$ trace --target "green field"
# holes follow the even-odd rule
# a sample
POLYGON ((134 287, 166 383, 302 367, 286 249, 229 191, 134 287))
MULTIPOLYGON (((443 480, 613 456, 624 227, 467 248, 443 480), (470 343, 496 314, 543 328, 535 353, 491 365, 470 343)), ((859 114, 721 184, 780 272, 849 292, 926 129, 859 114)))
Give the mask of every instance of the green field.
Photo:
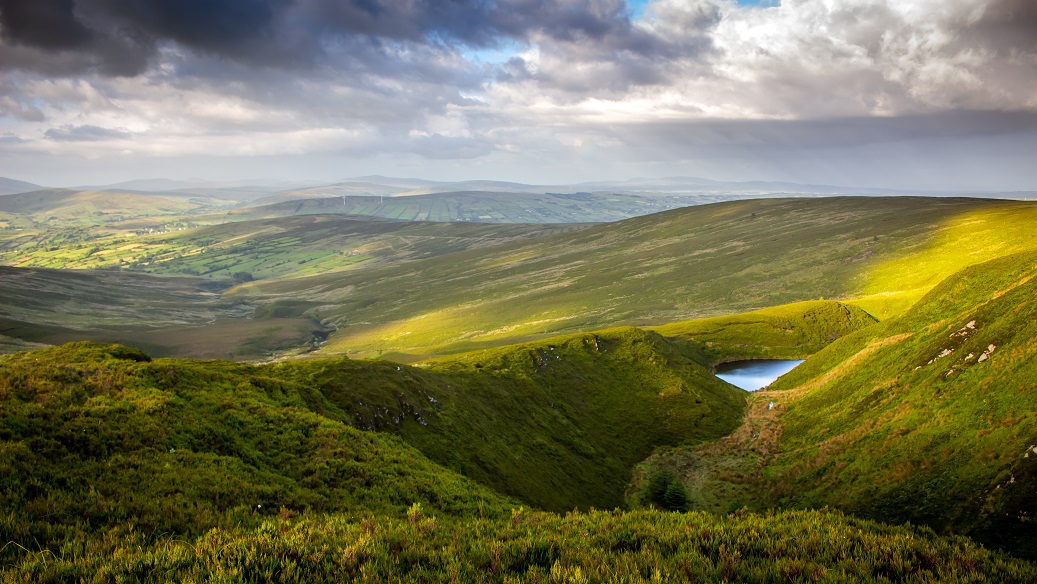
POLYGON ((12 351, 82 339, 133 345, 69 344, 0 356, 0 563, 3 581, 450 581, 535 582, 1034 581, 1037 405, 1032 397, 1037 329, 1037 205, 976 199, 878 198, 773 199, 704 205, 600 225, 512 225, 412 222, 320 214, 233 221, 196 201, 182 208, 132 210, 110 220, 76 218, 86 199, 59 195, 45 204, 23 199, 0 238, 22 267, 0 267, 0 349, 12 351), (758 394, 746 394, 711 375, 717 363, 748 358, 807 358, 805 363, 758 394), (66 270, 26 267, 34 263, 106 269, 66 270), (58 203, 72 210, 48 219, 58 203))
MULTIPOLYGON (((725 579, 754 582, 835 580, 866 581, 992 580, 1023 583, 1037 577, 1034 565, 920 528, 892 527, 830 512, 737 513, 726 517, 654 510, 547 513, 525 508, 536 500, 550 507, 588 506, 628 478, 632 462, 654 447, 693 443, 731 431, 745 395, 707 374, 706 347, 685 333, 673 344, 656 334, 628 328, 452 357, 416 369, 378 361, 315 360, 256 366, 214 361, 152 360, 139 350, 79 343, 0 358, 0 494, 6 514, 0 515, 0 567, 8 581, 145 579, 159 581, 309 581, 320 579, 428 581, 455 578, 485 581, 693 581, 725 579), (471 478, 511 491, 518 500, 497 494, 471 478)), ((722 325, 684 326, 683 331, 706 330, 711 338, 736 338, 739 330, 760 330, 761 321, 794 326, 803 338, 837 336, 854 314, 830 304, 790 307, 722 325)))
POLYGON ((695 508, 721 512, 746 505, 753 509, 832 507, 875 520, 929 525, 941 533, 966 534, 990 546, 1008 549, 1026 558, 1037 558, 1033 492, 1037 484, 1037 406, 1032 389, 1037 377, 1035 346, 1037 253, 1026 252, 970 267, 948 278, 902 315, 845 335, 763 391, 753 395, 742 428, 720 441, 693 448, 662 450, 639 468, 627 497, 636 498, 652 475, 666 468, 683 478, 695 508))
MULTIPOLYGON (((229 279, 244 273, 255 279, 282 279, 347 270, 439 255, 514 241, 579 230, 582 225, 496 225, 393 221, 330 215, 310 215, 297 217, 196 226, 186 229, 163 227, 153 233, 143 229, 127 229, 121 224, 103 226, 85 234, 83 229, 53 231, 45 235, 22 234, 0 249, 0 257, 13 266, 28 267, 118 270, 160 274, 182 274, 229 279)), ((202 217, 193 221, 210 221, 214 219, 202 217)))
POLYGON ((1037 219, 1037 204, 971 199, 900 198, 828 198, 759 200, 692 207, 588 228, 577 232, 434 257, 419 262, 282 281, 258 282, 234 289, 229 296, 262 303, 284 299, 312 301, 317 307, 307 314, 338 327, 320 352, 361 356, 395 353, 410 359, 616 325, 644 326, 754 310, 786 303, 822 298, 849 300, 880 319, 894 316, 949 274, 974 263, 1037 246, 1032 226, 1037 219), (956 240, 969 242, 964 250, 956 249, 956 240))
POLYGON ((34 343, 55 344, 88 339, 104 342, 120 342, 147 349, 157 355, 176 355, 193 357, 250 360, 266 359, 277 353, 310 348, 327 334, 327 329, 313 320, 290 315, 255 313, 255 306, 238 301, 227 301, 220 293, 234 282, 186 277, 163 277, 111 271, 79 271, 0 267, 0 335, 9 340, 0 344, 0 348, 18 350, 31 347, 34 343))
MULTIPOLYGON (((186 341, 147 347, 158 354, 263 359, 291 350, 288 339, 295 339, 295 353, 314 347, 302 321, 331 336, 320 348, 320 355, 388 356, 403 362, 610 326, 649 326, 760 309, 781 304, 824 298, 844 300, 883 320, 899 314, 945 277, 968 265, 1037 246, 1032 229, 1037 213, 1034 203, 971 199, 839 198, 754 200, 693 207, 601 225, 548 226, 384 221, 322 215, 248 221, 129 236, 119 234, 126 221, 99 226, 96 240, 80 241, 92 231, 60 229, 35 235, 8 230, 3 256, 19 266, 72 267, 201 275, 230 284, 247 282, 223 292, 222 304, 250 307, 257 318, 283 317, 251 327, 240 320, 205 321, 208 344, 204 351, 182 352, 193 344, 190 331, 175 334, 186 341), (264 347, 243 347, 259 331, 281 340, 264 347)), ((111 328, 107 311, 83 311, 65 327, 90 334, 75 336, 35 333, 1 333, 33 343, 85 339, 139 343, 139 337, 111 328)), ((174 309, 171 305, 158 311, 198 312, 195 305, 174 309)), ((152 279, 143 288, 153 288, 163 281, 152 279)), ((169 320, 165 314, 153 313, 156 321, 169 320)))

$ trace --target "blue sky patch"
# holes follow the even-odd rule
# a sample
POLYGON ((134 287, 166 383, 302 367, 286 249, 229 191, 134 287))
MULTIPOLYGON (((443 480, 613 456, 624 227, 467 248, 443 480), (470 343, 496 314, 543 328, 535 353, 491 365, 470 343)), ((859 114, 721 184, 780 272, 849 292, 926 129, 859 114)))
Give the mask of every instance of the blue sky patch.
MULTIPOLYGON (((627 11, 631 19, 635 20, 641 18, 650 0, 627 0, 627 11)), ((733 0, 733 3, 740 6, 759 7, 768 7, 780 5, 780 0, 733 0)))

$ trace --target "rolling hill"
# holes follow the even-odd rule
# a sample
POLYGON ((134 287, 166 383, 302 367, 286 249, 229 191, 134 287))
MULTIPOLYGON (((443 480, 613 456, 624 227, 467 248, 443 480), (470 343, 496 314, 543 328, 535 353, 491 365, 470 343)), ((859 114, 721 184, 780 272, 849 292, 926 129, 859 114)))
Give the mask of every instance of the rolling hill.
POLYGON ((79 340, 120 342, 147 349, 158 355, 174 355, 210 358, 264 359, 276 352, 308 346, 328 332, 320 324, 309 319, 271 315, 253 315, 255 307, 245 303, 224 301, 219 293, 232 282, 185 277, 162 277, 106 271, 80 271, 0 267, 0 334, 9 339, 1 347, 17 350, 26 347, 25 343, 59 344, 79 340))
POLYGON ((47 188, 42 186, 27 182, 4 177, 0 177, 0 196, 10 195, 41 190, 47 188))
POLYGON ((552 335, 617 325, 650 325, 745 311, 821 297, 850 300, 876 317, 887 318, 902 312, 945 277, 964 267, 1016 251, 1037 248, 1037 239, 1031 227, 1037 219, 1037 207, 1032 203, 973 199, 883 198, 761 199, 690 207, 593 227, 573 233, 440 256, 412 263, 284 281, 256 282, 232 290, 228 296, 260 303, 311 303, 310 315, 338 327, 321 350, 325 354, 371 355, 394 352, 418 356, 451 353, 552 335))
POLYGON ((0 197, 0 213, 19 216, 36 224, 51 224, 46 227, 69 226, 92 226, 117 222, 140 217, 173 216, 207 213, 226 205, 226 201, 186 195, 163 195, 118 191, 79 191, 64 189, 49 189, 0 197))
MULTIPOLYGON (((130 338, 165 355, 189 351, 248 359, 327 335, 317 318, 337 327, 322 351, 376 354, 401 361, 439 354, 412 367, 382 360, 321 358, 257 364, 153 358, 138 349, 82 342, 0 357, 0 534, 0 567, 9 581, 52 579, 206 579, 218 572, 246 581, 370 580, 637 581, 993 580, 1027 582, 1037 578, 1033 564, 976 546, 959 533, 1022 558, 1036 558, 1032 495, 1037 479, 1037 403, 1033 403, 1037 268, 1033 204, 970 199, 825 198, 730 202, 580 228, 389 222, 320 215, 236 223, 161 235, 163 245, 205 246, 230 263, 214 272, 242 269, 246 253, 279 258, 357 236, 398 243, 385 263, 364 269, 247 283, 228 290, 229 281, 123 273, 0 268, 1 333, 15 345, 36 339, 57 344, 72 334, 130 338), (764 392, 749 396, 711 376, 711 366, 731 359, 810 357, 764 392), (662 471, 673 473, 666 496, 720 514, 592 510, 642 505, 662 471), (673 323, 681 314, 707 314, 709 318, 673 323), (650 329, 598 325, 653 324, 650 329)), ((268 268, 270 279, 306 273, 268 268)))
POLYGON ((650 197, 626 194, 577 192, 541 193, 480 191, 439 192, 417 195, 380 197, 376 195, 335 194, 335 190, 320 191, 324 195, 315 197, 319 188, 305 191, 282 193, 254 201, 250 207, 234 211, 229 217, 233 220, 240 218, 261 218, 318 213, 336 213, 412 221, 508 223, 576 223, 613 221, 689 205, 713 202, 725 197, 700 197, 694 198, 663 196, 650 197))
MULTIPOLYGON (((367 220, 345 216, 313 215, 167 230, 127 230, 127 222, 111 224, 107 235, 80 229, 4 231, 3 256, 9 264, 57 267, 102 267, 261 280, 223 291, 223 304, 246 306, 260 320, 220 319, 194 331, 175 331, 164 345, 148 344, 154 354, 250 359, 268 358, 296 343, 296 351, 312 349, 313 332, 331 333, 320 354, 364 356, 385 355, 404 361, 612 326, 644 326, 747 311, 820 297, 842 299, 883 320, 903 312, 942 279, 966 266, 1037 246, 1031 226, 1037 218, 1037 206, 1028 202, 969 199, 856 197, 741 201, 684 208, 603 225, 533 226, 367 220), (264 334, 279 341, 255 344, 264 334)), ((80 311, 70 328, 105 333, 98 340, 136 343, 139 336, 115 337, 103 306, 86 300, 100 311, 80 311)), ((80 286, 59 284, 60 271, 46 277, 71 303, 80 286)), ((130 291, 159 289, 166 280, 152 279, 113 293, 118 299, 130 291)), ((89 336, 23 336, 26 341, 49 342, 96 338, 89 336)), ((31 326, 34 316, 14 312, 11 317, 31 326)), ((195 307, 166 305, 163 310, 193 312, 195 307)))
POLYGON ((775 487, 774 496, 788 506, 830 505, 879 520, 923 523, 944 532, 965 533, 990 545, 1011 549, 1029 558, 1037 558, 1037 528, 1032 494, 1037 487, 1037 397, 1032 390, 1037 378, 1037 253, 1024 253, 977 265, 947 279, 904 315, 849 337, 810 359, 810 366, 794 372, 772 389, 800 396, 784 408, 779 456, 766 472, 775 487))
POLYGON ((1037 405, 1032 388, 1037 376, 1037 329, 1037 252, 1024 252, 972 266, 945 279, 906 313, 843 336, 763 391, 753 395, 747 417, 741 429, 717 443, 659 453, 642 466, 628 495, 642 488, 647 476, 663 467, 682 475, 698 508, 721 511, 746 505, 753 509, 830 507, 883 522, 924 524, 942 533, 965 534, 989 546, 1006 549, 1022 557, 1037 559, 1033 493, 1037 485, 1037 405))
POLYGON ((306 215, 194 227, 195 222, 207 221, 206 217, 191 217, 188 230, 167 225, 157 228, 130 228, 125 222, 92 232, 80 230, 52 230, 45 234, 23 233, 0 244, 0 257, 11 266, 77 269, 118 269, 137 272, 198 275, 221 278, 232 278, 245 272, 255 279, 287 278, 359 268, 427 257, 581 229, 581 225, 524 225, 490 226, 484 224, 412 222, 334 215, 306 215))
POLYGON ((586 503, 597 496, 569 478, 573 462, 604 460, 645 446, 631 443, 629 427, 639 439, 670 444, 666 431, 695 440, 723 430, 745 394, 704 377, 688 337, 676 346, 649 332, 616 330, 441 360, 423 369, 338 359, 254 366, 214 361, 154 360, 136 349, 82 343, 0 357, 0 536, 9 543, 0 550, 0 566, 7 581, 118 579, 181 581, 224 575, 246 581, 380 580, 583 581, 602 579, 689 581, 729 579, 751 582, 831 579, 870 581, 994 580, 1025 583, 1037 576, 1034 565, 923 528, 888 526, 831 512, 738 513, 726 517, 656 511, 572 511, 561 515, 528 509, 445 467, 460 467, 531 495, 554 496, 560 487, 586 503), (511 478, 493 475, 508 466, 485 465, 490 453, 529 466, 511 478), (554 428, 568 440, 538 445, 554 428), (553 469, 566 469, 562 485, 552 481, 553 469))

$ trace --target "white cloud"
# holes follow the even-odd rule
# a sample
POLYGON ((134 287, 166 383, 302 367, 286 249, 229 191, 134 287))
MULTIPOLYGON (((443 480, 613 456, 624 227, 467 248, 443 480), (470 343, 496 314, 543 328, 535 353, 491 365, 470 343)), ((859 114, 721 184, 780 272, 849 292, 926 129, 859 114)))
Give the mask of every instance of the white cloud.
MULTIPOLYGON (((371 23, 374 36, 325 31, 335 23, 313 23, 314 15, 335 16, 327 4, 312 0, 271 18, 289 29, 270 31, 270 42, 313 55, 286 57, 241 52, 257 39, 243 32, 241 48, 210 42, 202 50, 185 40, 188 29, 175 28, 177 36, 150 40, 147 67, 137 75, 116 77, 75 65, 41 62, 49 53, 34 47, 30 66, 5 70, 0 101, 1 154, 91 157, 103 164, 104 156, 166 157, 373 156, 428 157, 430 169, 453 157, 465 168, 481 157, 501 169, 509 159, 515 169, 541 169, 567 160, 574 174, 647 165, 695 164, 707 171, 711 155, 719 167, 775 172, 760 159, 783 159, 793 151, 825 156, 818 148, 866 148, 889 141, 931 139, 927 124, 904 124, 902 133, 880 120, 992 110, 1021 113, 1037 111, 1037 41, 1027 41, 1034 13, 1025 0, 789 0, 768 8, 752 8, 721 0, 654 0, 637 21, 628 21, 614 0, 557 5, 551 23, 518 13, 519 0, 499 4, 517 10, 513 17, 483 14, 485 30, 459 27, 452 37, 421 37, 423 26, 439 26, 437 16, 423 15, 433 24, 371 23), (774 136, 783 122, 810 122, 795 127, 796 144, 781 144, 774 136), (735 149, 748 159, 735 165, 735 149), (495 45, 485 36, 503 34, 495 45), (826 140, 837 131, 840 144, 826 140), (876 120, 873 125, 844 120, 876 120), (302 33, 317 30, 310 41, 302 33)), ((954 140, 1008 135, 999 127, 976 122, 954 140)), ((869 152, 868 165, 895 164, 869 152)), ((1024 177, 1016 160, 1003 170, 1024 177)), ((16 174, 17 167, 0 164, 0 172, 16 174)), ((944 154, 960 156, 968 149, 949 149, 944 154)), ((65 51, 52 58, 74 61, 65 51)))

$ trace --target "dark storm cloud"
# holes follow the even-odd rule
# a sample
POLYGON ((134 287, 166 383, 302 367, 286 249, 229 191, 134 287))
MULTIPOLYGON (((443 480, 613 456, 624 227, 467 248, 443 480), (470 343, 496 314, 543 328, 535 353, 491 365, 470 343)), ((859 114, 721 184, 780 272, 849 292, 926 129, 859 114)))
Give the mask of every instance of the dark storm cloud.
POLYGON ((73 13, 74 0, 0 0, 0 20, 5 34, 14 42, 37 47, 47 50, 61 50, 81 48, 91 42, 94 34, 80 22, 73 13))
POLYGON ((665 51, 667 44, 631 25, 624 0, 295 0, 32 0, 0 0, 0 23, 7 56, 2 62, 3 67, 40 70, 50 74, 95 69, 107 74, 126 75, 140 73, 161 44, 171 42, 194 51, 253 66, 302 66, 322 59, 331 45, 353 50, 403 43, 431 46, 493 47, 506 40, 526 41, 535 33, 560 42, 599 41, 607 49, 654 55, 665 51))
POLYGON ((131 137, 131 133, 120 130, 116 130, 90 125, 81 125, 79 126, 66 126, 50 129, 45 132, 45 137, 53 141, 70 142, 91 142, 118 139, 123 139, 131 137))

